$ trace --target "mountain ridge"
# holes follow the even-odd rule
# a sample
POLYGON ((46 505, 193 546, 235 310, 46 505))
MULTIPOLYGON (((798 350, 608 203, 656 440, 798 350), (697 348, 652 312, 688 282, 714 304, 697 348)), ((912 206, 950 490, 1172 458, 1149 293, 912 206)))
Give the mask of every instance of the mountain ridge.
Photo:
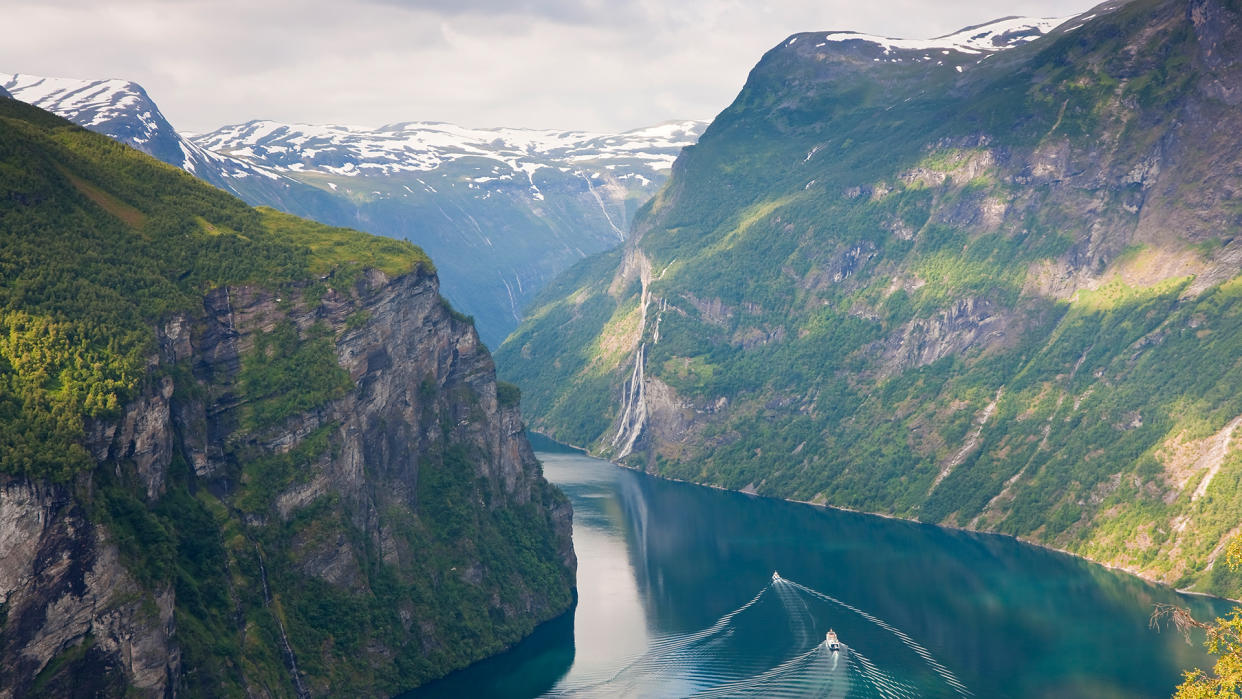
POLYGON ((340 175, 360 175, 367 169, 383 175, 401 172, 426 172, 457 158, 474 157, 494 159, 512 170, 506 176, 526 171, 520 164, 524 157, 540 167, 568 166, 572 161, 637 161, 657 170, 670 167, 677 152, 705 125, 699 121, 673 121, 618 133, 500 127, 474 128, 443 122, 402 121, 374 128, 328 124, 297 124, 254 119, 242 124, 225 126, 213 131, 194 135, 191 139, 200 146, 282 171, 301 171, 309 169, 340 175), (330 165, 333 160, 353 167, 330 165))
MULTIPOLYGON (((991 54, 1006 50, 1041 37, 1062 26, 1071 20, 1084 21, 1085 14, 1072 17, 1050 18, 1037 18, 1010 16, 991 21, 969 26, 941 36, 928 39, 906 39, 865 34, 851 31, 800 32, 790 36, 783 44, 788 48, 799 40, 822 36, 821 43, 816 44, 817 49, 829 43, 856 42, 878 46, 886 56, 896 51, 905 52, 908 57, 916 53, 940 51, 949 51, 986 57, 991 54)), ((930 54, 925 54, 924 60, 930 60, 930 54)))
POLYGON ((256 167, 239 160, 223 157, 200 147, 180 135, 168 121, 142 86, 131 81, 118 79, 92 80, 35 76, 23 74, 0 74, 0 81, 14 98, 55 113, 93 131, 112 137, 162 161, 185 170, 211 184, 241 197, 251 190, 273 191, 298 187, 296 183, 267 169, 256 167), (247 180, 259 180, 262 184, 241 184, 247 180))
POLYGON ((881 45, 786 40, 763 55, 735 101, 676 162, 670 182, 641 213, 625 249, 580 263, 543 291, 524 323, 497 353, 501 374, 523 386, 534 428, 653 473, 733 489, 1020 536, 1177 585, 1236 596, 1242 584, 1211 564, 1237 526, 1239 451, 1229 427, 1242 408, 1224 389, 1237 381, 1235 295, 1242 258, 1233 232, 1240 228, 1236 94, 1226 87, 1240 70, 1237 9, 1224 2, 1138 0, 1102 5, 1044 36, 985 57, 956 53, 932 60, 883 62, 881 45))

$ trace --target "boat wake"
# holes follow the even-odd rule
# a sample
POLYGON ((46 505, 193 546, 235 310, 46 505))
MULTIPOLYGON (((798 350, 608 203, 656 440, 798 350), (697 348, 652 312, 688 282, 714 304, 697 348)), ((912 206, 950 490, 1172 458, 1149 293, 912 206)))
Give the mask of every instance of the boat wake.
POLYGON ((892 624, 832 596, 774 574, 771 582, 747 603, 725 615, 703 630, 655 639, 645 652, 610 674, 578 679, 572 686, 555 687, 547 697, 880 697, 886 699, 972 696, 967 687, 923 646, 892 624), (831 650, 825 638, 830 625, 840 632, 839 650, 831 650))

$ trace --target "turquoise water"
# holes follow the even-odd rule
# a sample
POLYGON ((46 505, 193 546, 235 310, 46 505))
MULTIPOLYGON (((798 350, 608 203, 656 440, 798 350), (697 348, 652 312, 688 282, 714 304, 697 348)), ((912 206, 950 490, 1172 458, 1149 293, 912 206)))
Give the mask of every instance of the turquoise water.
POLYGON ((1105 568, 1008 539, 808 506, 655 479, 580 455, 539 453, 547 477, 569 495, 575 509, 574 542, 579 558, 579 601, 575 610, 541 628, 510 652, 474 666, 408 695, 408 699, 439 697, 627 696, 680 697, 1168 697, 1186 667, 1211 663, 1197 645, 1188 645, 1176 632, 1151 630, 1147 621, 1156 602, 1183 604, 1202 617, 1226 613, 1228 602, 1184 595, 1105 568), (834 654, 822 643, 828 629, 836 631, 844 647, 834 654))

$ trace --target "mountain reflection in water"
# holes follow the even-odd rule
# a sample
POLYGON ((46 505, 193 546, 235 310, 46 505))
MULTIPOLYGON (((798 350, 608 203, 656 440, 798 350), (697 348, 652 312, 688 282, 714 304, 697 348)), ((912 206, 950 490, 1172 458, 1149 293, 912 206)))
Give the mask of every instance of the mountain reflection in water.
POLYGON ((575 609, 508 652, 409 694, 410 698, 461 696, 572 696, 1073 697, 1168 697, 1184 668, 1209 664, 1199 645, 1187 645, 1177 633, 1148 629, 1148 617, 1157 601, 1188 605, 1199 617, 1225 613, 1230 603, 1203 597, 1190 597, 1078 559, 996 536, 967 533, 658 480, 580 455, 540 453, 547 477, 565 491, 575 507, 574 540, 579 559, 579 601, 575 609), (840 653, 829 652, 822 641, 831 626, 844 644, 840 653))

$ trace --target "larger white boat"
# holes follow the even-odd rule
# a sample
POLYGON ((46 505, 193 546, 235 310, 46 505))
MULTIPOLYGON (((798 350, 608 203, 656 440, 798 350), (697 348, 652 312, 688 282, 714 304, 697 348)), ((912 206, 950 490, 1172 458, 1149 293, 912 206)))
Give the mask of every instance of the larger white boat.
POLYGON ((836 652, 840 650, 841 645, 837 635, 834 630, 830 630, 826 633, 825 644, 830 651, 836 652))

